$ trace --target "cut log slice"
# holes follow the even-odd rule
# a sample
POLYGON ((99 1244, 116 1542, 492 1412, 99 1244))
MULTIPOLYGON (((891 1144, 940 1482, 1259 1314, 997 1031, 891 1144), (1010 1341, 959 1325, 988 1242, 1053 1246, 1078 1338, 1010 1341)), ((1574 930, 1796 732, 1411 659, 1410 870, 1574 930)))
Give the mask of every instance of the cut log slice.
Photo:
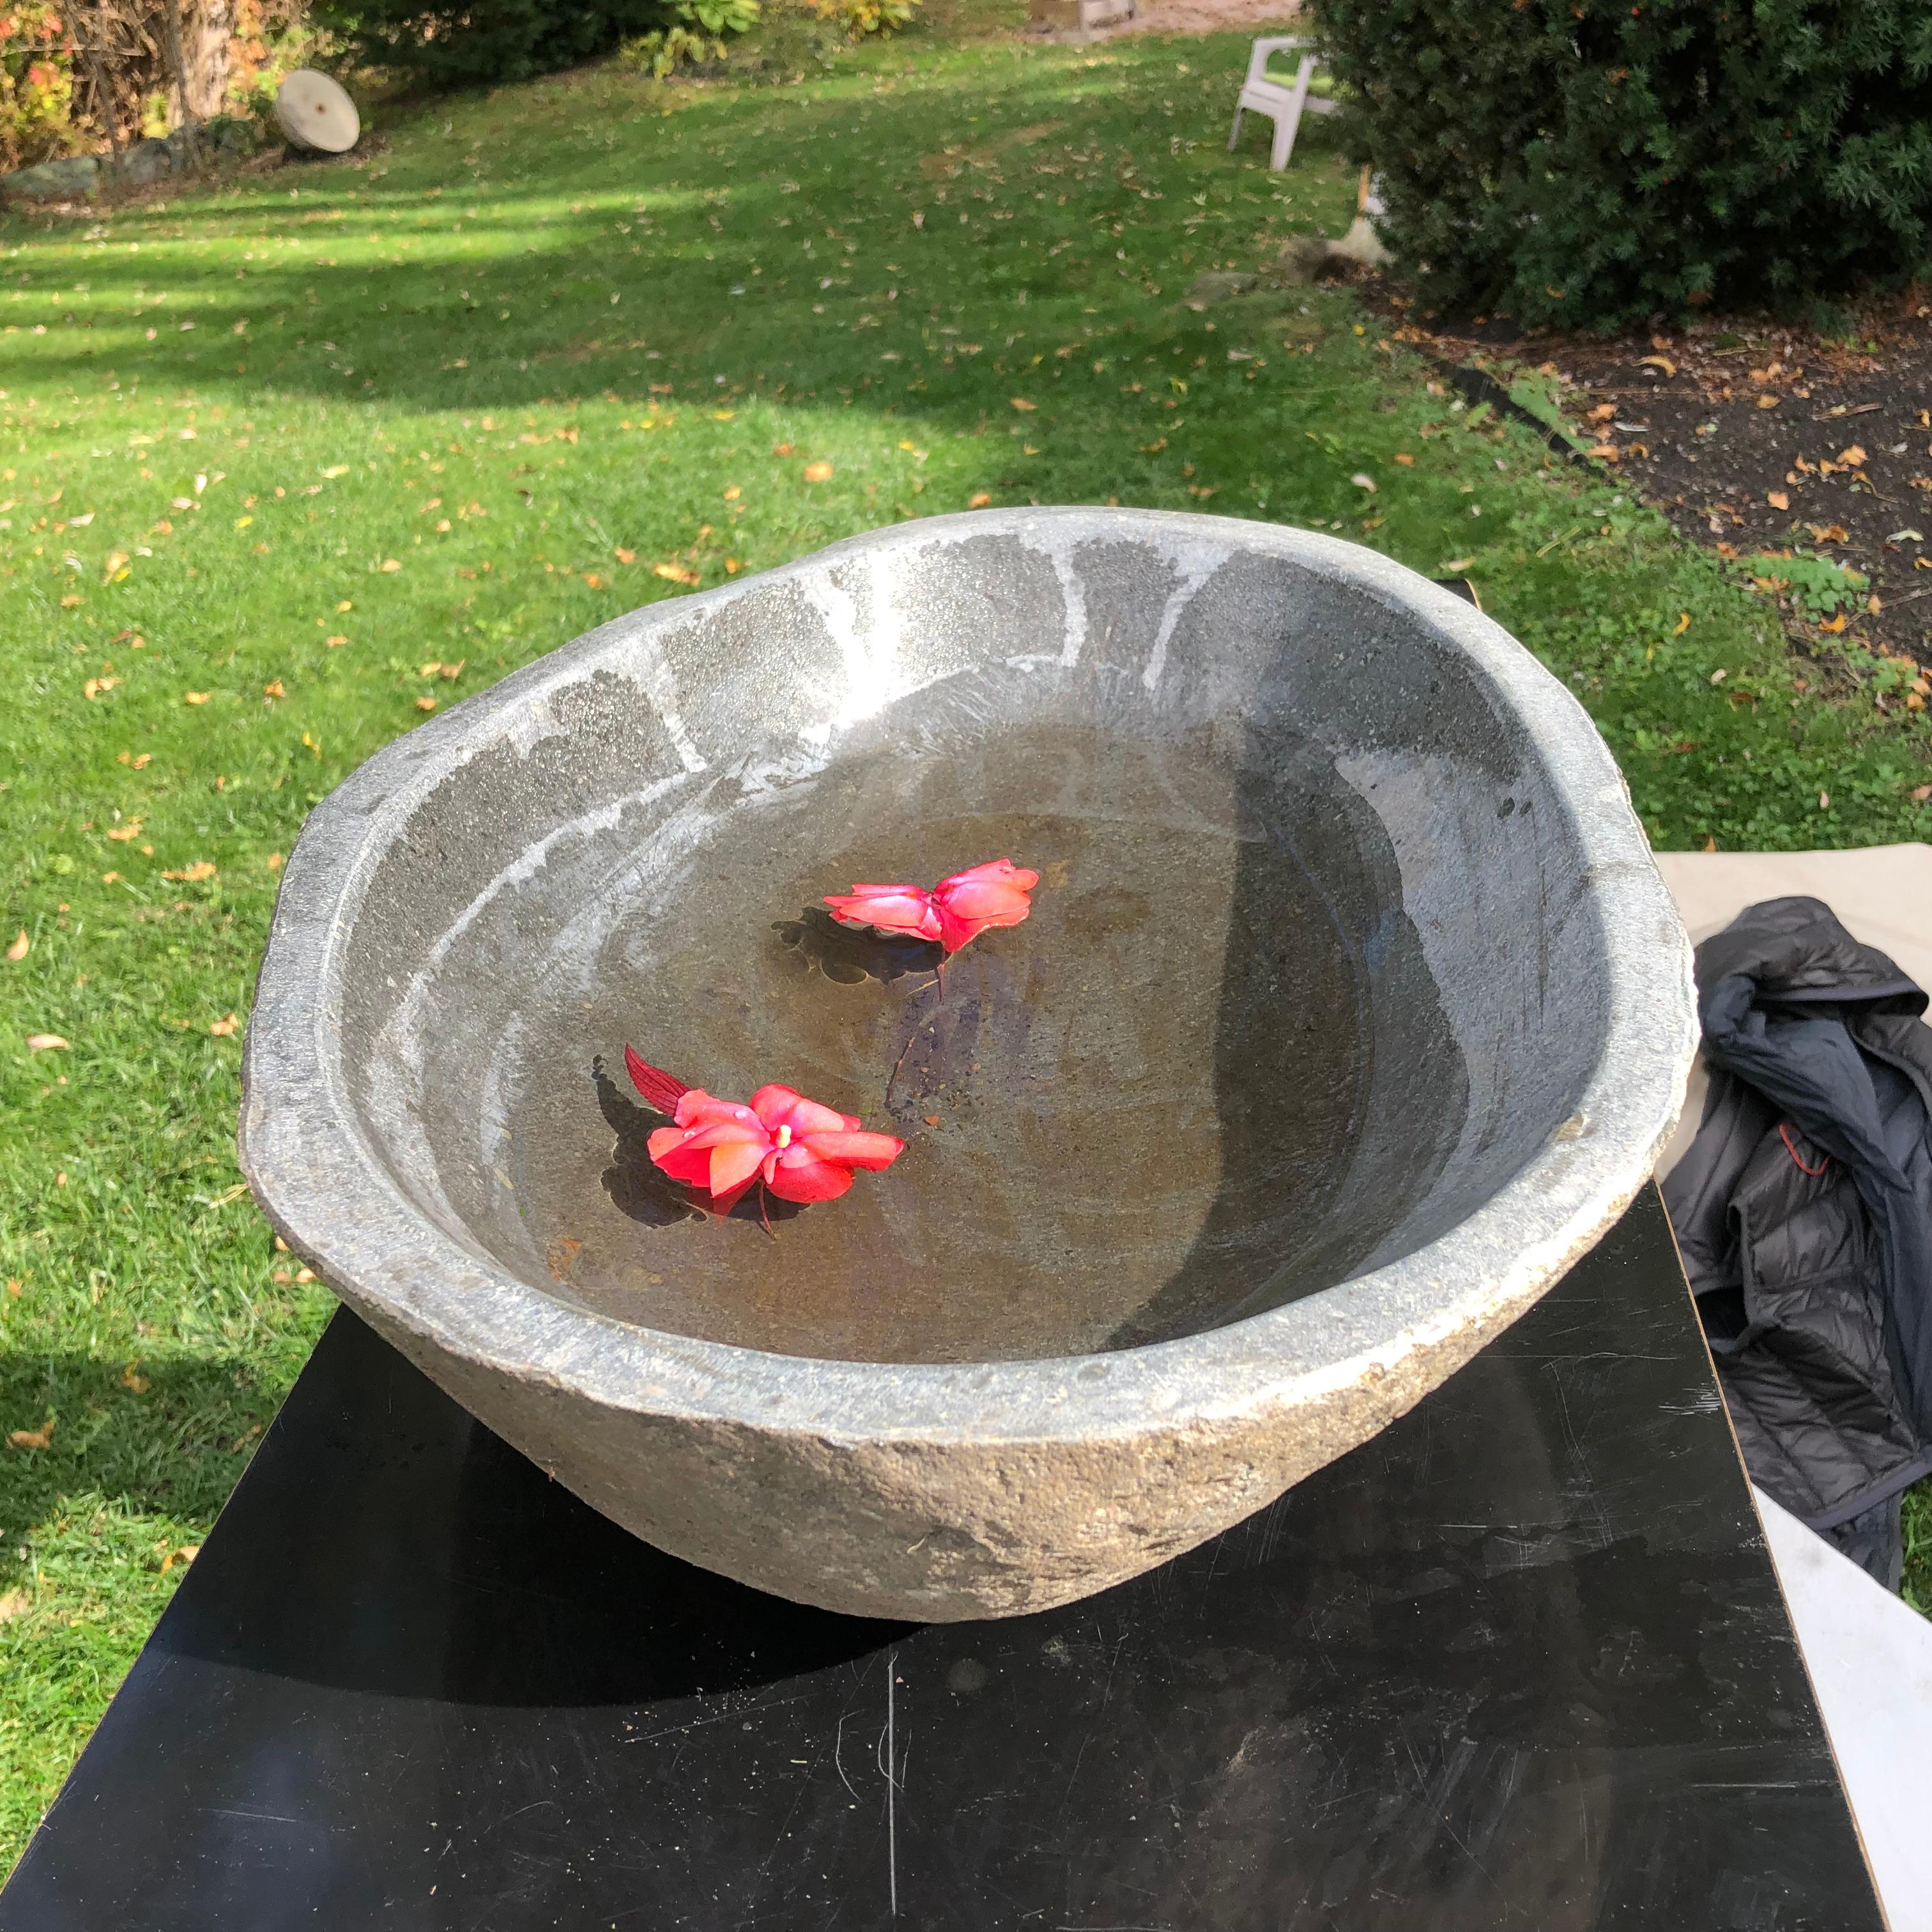
POLYGON ((354 146, 360 134, 359 116, 352 100, 338 82, 316 70, 304 68, 291 72, 278 89, 276 101, 276 118, 291 145, 298 148, 332 154, 345 152, 354 146))

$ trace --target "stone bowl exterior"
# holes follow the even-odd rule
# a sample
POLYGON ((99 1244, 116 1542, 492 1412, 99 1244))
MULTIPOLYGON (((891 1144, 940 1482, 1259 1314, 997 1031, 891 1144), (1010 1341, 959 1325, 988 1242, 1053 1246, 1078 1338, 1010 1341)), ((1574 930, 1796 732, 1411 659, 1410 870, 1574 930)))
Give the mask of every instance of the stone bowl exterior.
POLYGON ((314 811, 286 867, 248 1036, 240 1143, 242 1166, 272 1223, 348 1304, 460 1403, 592 1506, 655 1545, 762 1589, 844 1612, 927 1620, 1008 1616, 1069 1601, 1141 1573, 1237 1522, 1402 1414, 1526 1310, 1612 1224, 1648 1178, 1680 1109, 1696 1024, 1688 945, 1610 754, 1574 698, 1494 622, 1382 556, 1320 534, 1220 518, 1070 508, 985 512, 874 531, 761 576, 635 611, 553 652, 387 747, 314 811), (1465 1138, 1427 1204, 1347 1276, 1278 1305, 1155 1342, 1016 1360, 859 1361, 781 1353, 644 1327, 578 1304, 539 1268, 516 1264, 424 1162, 422 1096, 392 1090, 367 1051, 488 882, 526 878, 559 828, 626 824, 622 811, 725 770, 810 771, 912 698, 992 666, 1164 716, 1237 716, 1266 688, 1382 815, 1400 868, 1400 910, 1419 933, 1476 1089, 1486 1082, 1509 1102, 1465 1138))

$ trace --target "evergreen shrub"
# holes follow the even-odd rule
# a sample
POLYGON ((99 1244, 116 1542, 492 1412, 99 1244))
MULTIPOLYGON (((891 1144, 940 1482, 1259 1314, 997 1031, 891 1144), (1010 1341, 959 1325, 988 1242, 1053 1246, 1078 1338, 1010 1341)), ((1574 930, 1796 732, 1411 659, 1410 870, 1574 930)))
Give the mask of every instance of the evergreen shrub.
POLYGON ((583 62, 616 48, 620 40, 665 26, 675 10, 662 0, 474 0, 474 4, 424 4, 424 0, 315 0, 311 17, 334 35, 350 61, 390 71, 429 86, 463 86, 511 82, 583 62))
POLYGON ((1352 99, 1349 140, 1379 176, 1385 242, 1437 304, 1508 311, 1529 322, 1604 328, 1700 308, 1791 307, 1842 294, 1866 278, 1904 280, 1932 258, 1932 6, 1918 0, 1313 0, 1330 74, 1352 99))

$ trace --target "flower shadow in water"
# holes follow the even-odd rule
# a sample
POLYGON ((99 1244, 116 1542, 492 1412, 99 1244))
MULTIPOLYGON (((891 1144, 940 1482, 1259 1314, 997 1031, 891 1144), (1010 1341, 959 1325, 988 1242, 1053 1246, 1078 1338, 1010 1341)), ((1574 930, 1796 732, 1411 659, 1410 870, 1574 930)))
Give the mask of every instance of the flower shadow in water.
MULTIPOLYGON (((653 1130, 670 1124, 670 1117, 635 1101, 610 1077, 600 1056, 594 1060, 591 1069, 600 1112, 616 1137, 610 1162, 600 1178, 605 1192, 620 1212, 643 1226, 663 1227, 710 1217, 694 1204, 688 1189, 664 1174, 651 1161, 647 1142, 653 1130)), ((755 1186, 732 1207, 728 1218, 777 1226, 804 1212, 804 1204, 784 1201, 755 1186)))
POLYGON ((794 971, 805 977, 814 967, 834 983, 854 986, 869 979, 887 983, 911 974, 933 974, 946 956, 938 942, 883 934, 841 925, 823 907, 808 907, 794 920, 775 921, 772 928, 794 971))

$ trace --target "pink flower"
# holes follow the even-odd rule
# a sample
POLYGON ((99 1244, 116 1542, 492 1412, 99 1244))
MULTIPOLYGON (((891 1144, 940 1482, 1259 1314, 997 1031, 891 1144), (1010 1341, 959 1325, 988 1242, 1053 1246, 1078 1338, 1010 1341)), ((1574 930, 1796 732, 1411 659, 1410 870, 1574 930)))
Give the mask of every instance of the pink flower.
POLYGON ((938 941, 950 956, 988 927, 1011 927, 1024 921, 1030 912, 1029 892, 1039 884, 1039 874, 1003 857, 949 877, 930 891, 912 885, 856 884, 848 895, 827 896, 825 901, 840 922, 938 941))
POLYGON ((638 1090, 656 1107, 673 1112, 675 1125, 654 1130, 647 1141, 651 1160, 666 1174, 703 1192, 709 1210, 722 1216, 760 1179, 778 1198, 800 1204, 836 1198, 850 1190, 857 1167, 880 1172, 896 1160, 905 1144, 894 1136, 862 1131, 859 1118, 843 1115, 779 1084, 764 1085, 746 1104, 717 1099, 650 1066, 626 1046, 626 1066, 638 1090))

